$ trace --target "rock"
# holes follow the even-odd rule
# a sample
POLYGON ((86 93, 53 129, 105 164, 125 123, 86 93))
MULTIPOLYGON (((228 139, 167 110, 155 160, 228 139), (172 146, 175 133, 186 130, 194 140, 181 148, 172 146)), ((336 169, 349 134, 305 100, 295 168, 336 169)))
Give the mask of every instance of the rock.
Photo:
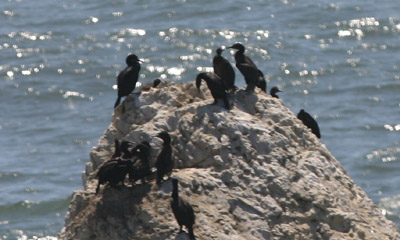
POLYGON ((159 86, 137 94, 131 94, 115 111, 112 123, 91 152, 91 160, 87 165, 83 178, 84 190, 78 190, 73 195, 64 227, 59 235, 60 239, 188 239, 188 233, 178 234, 179 228, 170 208, 172 185, 170 179, 157 187, 153 179, 143 185, 138 183, 115 189, 102 185, 99 194, 94 195, 97 182, 95 175, 98 167, 113 155, 115 138, 127 140, 137 143, 147 139, 155 150, 153 155, 157 156, 163 141, 153 136, 166 129, 171 135, 176 169, 171 174, 180 182, 180 196, 190 202, 194 209, 196 217, 194 232, 198 239, 235 239, 239 240, 264 239, 400 239, 394 224, 383 216, 382 212, 350 178, 320 140, 311 133, 281 101, 258 91, 251 95, 240 89, 230 99, 235 105, 229 112, 221 105, 209 105, 214 101, 204 86, 199 93, 192 82, 176 84, 163 81, 159 86))

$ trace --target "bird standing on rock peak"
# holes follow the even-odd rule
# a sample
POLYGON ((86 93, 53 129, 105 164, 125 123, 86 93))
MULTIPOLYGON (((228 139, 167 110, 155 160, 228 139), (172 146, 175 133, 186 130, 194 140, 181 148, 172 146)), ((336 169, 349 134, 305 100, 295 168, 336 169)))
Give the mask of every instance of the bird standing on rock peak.
POLYGON ((173 187, 171 205, 172 210, 175 217, 180 227, 180 229, 179 233, 183 232, 182 227, 185 226, 188 230, 189 234, 189 238, 193 240, 195 237, 193 231, 193 225, 195 222, 195 217, 193 209, 191 205, 186 201, 179 197, 178 180, 176 179, 172 179, 173 187))
POLYGON ((202 72, 204 73, 199 73, 196 78, 196 87, 200 92, 201 80, 203 80, 206 82, 209 89, 214 99, 214 105, 217 104, 217 99, 222 99, 224 102, 225 108, 229 110, 231 108, 230 107, 227 94, 225 90, 226 88, 224 83, 220 77, 214 73, 206 72, 202 72))
POLYGON ((141 66, 140 65, 141 60, 134 54, 131 54, 127 56, 126 60, 126 64, 128 65, 124 70, 120 72, 117 78, 118 90, 118 97, 115 103, 114 108, 118 106, 121 100, 121 96, 122 97, 128 96, 131 92, 132 93, 135 88, 141 66))
POLYGON ((221 56, 221 53, 225 50, 221 47, 216 49, 216 54, 213 59, 213 65, 214 73, 216 74, 223 80, 226 87, 228 91, 234 90, 236 88, 234 84, 235 82, 235 73, 230 62, 225 58, 221 56))
POLYGON ((164 175, 168 174, 172 172, 174 166, 174 162, 172 158, 172 153, 171 138, 168 132, 164 131, 158 134, 157 137, 162 139, 163 140, 163 144, 162 149, 157 158, 155 165, 157 169, 157 184, 161 183, 164 177, 164 175))
POLYGON ((319 138, 321 138, 320 132, 318 124, 314 118, 308 113, 303 110, 305 109, 301 109, 297 116, 297 118, 301 120, 305 126, 306 124, 306 126, 311 129, 312 133, 316 135, 319 138))
POLYGON ((236 67, 237 67, 244 77, 247 85, 246 91, 250 92, 250 93, 254 92, 254 90, 256 86, 260 88, 265 92, 266 90, 266 82, 264 78, 263 74, 257 67, 252 60, 248 56, 244 54, 245 50, 245 47, 240 43, 235 43, 235 44, 227 48, 230 48, 238 50, 234 55, 236 63, 236 67))

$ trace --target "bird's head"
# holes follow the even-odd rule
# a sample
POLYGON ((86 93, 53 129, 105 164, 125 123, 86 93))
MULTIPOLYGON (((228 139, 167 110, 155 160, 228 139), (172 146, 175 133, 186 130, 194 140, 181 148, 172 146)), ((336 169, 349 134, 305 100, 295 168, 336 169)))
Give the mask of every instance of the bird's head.
POLYGON ((245 47, 239 42, 236 43, 229 47, 228 48, 236 49, 237 50, 244 51, 245 49, 245 47))
POLYGON ((272 87, 270 91, 270 95, 274 95, 279 92, 283 92, 277 87, 276 86, 272 87))
POLYGON ((217 56, 218 54, 220 56, 224 50, 224 48, 222 47, 220 47, 216 49, 217 56))
POLYGON ((163 131, 159 133, 158 133, 156 137, 161 138, 164 142, 165 143, 169 143, 171 140, 171 138, 168 132, 167 131, 163 131))
POLYGON ((131 66, 141 62, 144 62, 138 58, 135 54, 129 54, 126 59, 126 64, 129 66, 131 66))

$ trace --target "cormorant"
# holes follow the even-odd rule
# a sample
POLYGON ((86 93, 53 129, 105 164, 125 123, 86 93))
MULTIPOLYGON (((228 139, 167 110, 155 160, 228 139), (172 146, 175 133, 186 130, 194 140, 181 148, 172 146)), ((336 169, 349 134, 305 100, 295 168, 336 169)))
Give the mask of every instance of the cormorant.
POLYGON ((186 201, 179 197, 178 183, 178 179, 172 179, 173 187, 171 205, 172 210, 175 217, 180 227, 180 231, 179 233, 183 232, 182 227, 185 226, 188 230, 190 239, 195 239, 195 237, 193 231, 193 225, 195 222, 195 217, 193 209, 191 205, 186 201))
POLYGON ((214 103, 212 104, 217 104, 217 99, 221 99, 224 101, 225 107, 225 108, 229 110, 231 108, 230 107, 226 91, 224 90, 226 89, 224 83, 220 77, 217 74, 208 72, 202 72, 204 73, 199 73, 196 78, 196 86, 199 91, 200 91, 201 79, 205 80, 210 91, 214 99, 214 103))
POLYGON ((152 152, 152 149, 150 145, 147 141, 143 141, 135 147, 134 147, 132 151, 133 159, 133 170, 129 175, 129 179, 133 182, 137 181, 137 180, 141 179, 143 184, 145 181, 145 177, 149 176, 151 173, 150 162, 152 155, 151 150, 152 152))
POLYGON ((155 79, 153 82, 153 86, 151 87, 156 88, 161 82, 161 80, 159 79, 155 79))
POLYGON ((223 80, 227 90, 230 91, 235 89, 236 88, 234 84, 235 80, 235 73, 230 62, 220 54, 224 51, 221 47, 216 49, 216 54, 213 59, 213 65, 214 73, 216 74, 223 80))
POLYGON ((123 97, 127 96, 135 90, 136 83, 138 79, 140 68, 141 68, 140 63, 141 62, 135 54, 129 54, 126 59, 126 63, 128 66, 121 72, 119 74, 117 78, 118 86, 118 97, 115 103, 114 108, 119 105, 122 96, 123 97))
POLYGON ((306 126, 311 129, 312 133, 313 133, 319 138, 321 138, 319 127, 315 119, 308 113, 303 110, 305 109, 301 109, 297 116, 297 118, 301 120, 305 126, 306 124, 306 126))
POLYGON ((171 138, 168 132, 164 131, 158 134, 157 137, 161 138, 163 140, 163 144, 162 149, 157 158, 155 165, 157 169, 157 184, 161 183, 165 174, 167 174, 171 173, 174 166, 174 162, 172 158, 172 153, 171 138))
POLYGON ((128 173, 132 172, 132 162, 129 160, 124 160, 120 158, 119 158, 105 162, 102 166, 101 165, 96 175, 96 178, 98 178, 98 184, 96 190, 96 195, 98 192, 101 184, 108 182, 111 187, 116 187, 118 183, 122 183, 123 187, 124 185, 124 181, 125 177, 128 173))
POLYGON ((242 74, 244 76, 247 86, 246 91, 253 93, 256 86, 260 88, 265 92, 266 90, 266 83, 263 74, 257 67, 254 63, 248 56, 244 54, 245 48, 241 43, 235 43, 235 44, 227 48, 230 48, 238 50, 234 55, 236 63, 236 66, 242 74))
POLYGON ((152 82, 154 83, 148 83, 141 88, 141 91, 148 91, 152 88, 156 88, 161 82, 161 80, 160 79, 156 79, 152 82))
POLYGON ((277 87, 275 86, 270 89, 270 94, 271 96, 279 99, 279 97, 280 96, 276 95, 276 93, 281 92, 283 92, 277 87))

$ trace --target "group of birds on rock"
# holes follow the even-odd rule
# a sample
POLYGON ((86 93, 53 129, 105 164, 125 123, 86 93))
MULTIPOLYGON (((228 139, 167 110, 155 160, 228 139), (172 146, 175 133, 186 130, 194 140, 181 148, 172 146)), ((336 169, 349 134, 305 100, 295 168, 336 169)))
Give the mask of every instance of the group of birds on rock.
MULTIPOLYGON (((149 142, 143 141, 130 150, 133 144, 128 141, 122 141, 121 143, 116 138, 115 143, 115 150, 110 160, 107 161, 100 166, 96 176, 98 179, 98 185, 95 192, 98 193, 101 184, 108 182, 111 187, 117 187, 120 182, 123 186, 126 175, 129 175, 129 179, 133 185, 138 179, 145 183, 145 178, 153 174, 153 172, 150 163, 152 159, 152 152, 153 150, 149 142)), ((157 184, 160 184, 163 180, 165 175, 167 175, 171 173, 174 167, 174 162, 172 156, 171 138, 168 132, 164 131, 159 133, 156 137, 163 139, 163 145, 161 151, 158 156, 155 164, 157 177, 157 184)))
MULTIPOLYGON (((97 172, 96 176, 98 183, 96 190, 97 195, 101 185, 108 182, 110 187, 118 189, 125 186, 125 179, 127 175, 131 184, 134 185, 136 181, 141 180, 142 184, 146 183, 146 178, 151 176, 154 173, 150 165, 153 150, 149 142, 143 141, 134 147, 132 142, 126 141, 121 142, 115 138, 115 149, 111 159, 102 164, 97 172)), ((185 226, 187 227, 190 239, 195 239, 193 231, 193 225, 195 222, 195 217, 193 209, 189 203, 183 199, 179 197, 178 183, 178 179, 172 179, 173 189, 170 202, 173 213, 180 227, 180 233, 183 232, 182 227, 185 226)), ((174 167, 174 162, 172 155, 171 137, 168 132, 162 131, 155 136, 163 140, 162 149, 158 155, 155 163, 156 171, 156 183, 161 184, 164 179, 165 175, 170 176, 174 167)))
MULTIPOLYGON (((198 74, 196 78, 196 86, 200 91, 201 80, 205 81, 214 99, 214 104, 216 104, 218 99, 223 100, 226 109, 230 109, 227 92, 234 92, 237 88, 235 85, 235 72, 230 62, 220 54, 225 50, 221 47, 216 49, 216 54, 212 60, 214 72, 203 72, 198 74)), ((236 66, 243 75, 247 85, 246 90, 250 93, 254 93, 255 87, 259 87, 262 91, 266 92, 267 86, 263 72, 259 70, 250 57, 244 54, 245 48, 241 43, 236 43, 228 48, 237 50, 234 56, 236 62, 236 66)), ((274 96, 277 97, 276 93, 274 96)))
MULTIPOLYGON (((124 182, 127 175, 132 185, 140 179, 145 184, 146 178, 154 173, 150 165, 152 158, 152 148, 148 141, 143 141, 132 148, 133 143, 126 141, 119 142, 116 138, 115 143, 115 151, 111 159, 102 164, 97 172, 98 184, 96 190, 96 194, 98 193, 101 185, 108 182, 110 187, 119 188, 119 184, 124 186, 124 182)), ((204 79, 214 99, 214 104, 218 104, 218 100, 222 100, 226 109, 230 109, 228 94, 234 92, 237 88, 235 85, 235 72, 230 62, 220 54, 225 50, 221 47, 216 49, 216 54, 212 60, 214 72, 203 72, 198 74, 195 81, 197 89, 200 91, 201 83, 204 79)), ((234 56, 236 66, 243 76, 247 85, 246 90, 249 93, 253 93, 256 87, 260 88, 263 92, 266 92, 267 86, 263 73, 248 56, 244 54, 246 48, 240 43, 236 43, 227 48, 237 50, 234 56)), ((114 108, 119 105, 122 97, 125 97, 132 93, 135 88, 138 79, 142 61, 134 54, 129 54, 126 59, 127 68, 120 72, 117 78, 118 90, 118 97, 115 103, 114 108)), ((188 230, 190 239, 195 239, 193 231, 193 225, 195 221, 195 217, 193 209, 188 202, 179 197, 178 183, 178 179, 172 179, 173 189, 172 194, 171 207, 174 215, 180 227, 180 233, 184 225, 188 230)), ((172 153, 171 138, 168 132, 164 131, 159 133, 156 137, 161 138, 163 142, 162 148, 158 156, 155 164, 157 176, 156 183, 159 184, 164 180, 165 175, 170 175, 174 167, 174 162, 172 158, 172 153)), ((297 116, 319 139, 321 137, 318 125, 311 115, 301 109, 297 116)), ((153 84, 142 87, 142 92, 160 84, 161 80, 156 79, 153 84)), ((278 98, 277 92, 281 92, 278 87, 272 87, 269 94, 273 97, 278 98)))

